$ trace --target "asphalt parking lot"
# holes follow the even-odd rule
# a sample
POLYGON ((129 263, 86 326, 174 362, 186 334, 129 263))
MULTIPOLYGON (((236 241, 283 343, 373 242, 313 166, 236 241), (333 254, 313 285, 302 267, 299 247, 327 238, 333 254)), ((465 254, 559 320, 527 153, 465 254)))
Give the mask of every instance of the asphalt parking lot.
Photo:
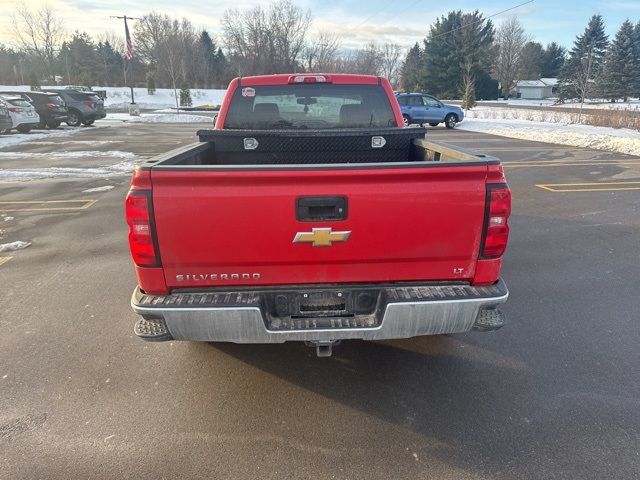
POLYGON ((135 281, 129 258, 122 202, 130 181, 123 164, 194 141, 199 124, 112 124, 0 148, 0 243, 18 240, 33 242, 26 250, 0 253, 0 478, 82 478, 351 479, 640 479, 640 302, 638 292, 640 265, 640 157, 503 138, 459 130, 429 129, 429 136, 502 158, 514 200, 510 243, 503 272, 512 295, 504 308, 510 323, 499 331, 385 342, 343 342, 330 358, 317 358, 313 350, 300 344, 262 345, 146 343, 135 338, 129 300, 135 281), (17 181, 5 172, 28 171, 17 181))

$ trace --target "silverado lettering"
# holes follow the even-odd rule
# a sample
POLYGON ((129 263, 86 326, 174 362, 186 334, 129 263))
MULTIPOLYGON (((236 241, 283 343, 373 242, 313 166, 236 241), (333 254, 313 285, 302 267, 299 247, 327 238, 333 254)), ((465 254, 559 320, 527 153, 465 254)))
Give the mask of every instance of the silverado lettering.
POLYGON ((499 273, 508 240, 511 197, 499 159, 426 139, 424 127, 404 128, 402 113, 388 80, 374 76, 339 74, 297 74, 236 78, 230 83, 213 129, 198 131, 199 142, 137 165, 125 204, 130 246, 138 282, 130 305, 142 318, 135 324, 134 333, 146 340, 185 340, 245 343, 311 342, 319 355, 329 355, 335 342, 351 339, 378 340, 501 328, 505 320, 498 307, 507 300, 508 290, 499 273))
POLYGON ((192 281, 221 280, 229 280, 227 279, 235 280, 240 279, 247 280, 252 279, 256 280, 260 279, 260 273, 247 273, 217 274, 194 274, 193 275, 187 274, 186 275, 180 274, 176 275, 176 280, 180 282, 187 281, 192 281))

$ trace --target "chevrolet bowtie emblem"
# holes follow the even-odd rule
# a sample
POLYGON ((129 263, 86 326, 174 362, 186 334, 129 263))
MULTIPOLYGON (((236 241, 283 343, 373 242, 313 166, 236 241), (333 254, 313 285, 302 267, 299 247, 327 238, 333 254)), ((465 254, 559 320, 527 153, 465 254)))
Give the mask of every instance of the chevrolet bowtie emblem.
POLYGON ((331 228, 312 228, 312 232, 297 232, 292 243, 312 243, 312 246, 316 247, 325 246, 332 246, 332 242, 343 242, 347 241, 352 231, 341 231, 333 232, 331 228))

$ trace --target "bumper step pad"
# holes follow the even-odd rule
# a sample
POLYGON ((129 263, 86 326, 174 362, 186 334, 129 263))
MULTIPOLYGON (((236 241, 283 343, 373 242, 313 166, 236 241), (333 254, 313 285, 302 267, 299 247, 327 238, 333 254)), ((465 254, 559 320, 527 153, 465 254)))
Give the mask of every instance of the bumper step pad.
POLYGON ((480 311, 472 329, 479 331, 491 331, 496 330, 504 326, 506 322, 506 319, 504 313, 494 307, 493 309, 484 309, 480 311))
POLYGON ((140 318, 135 324, 134 329, 134 333, 141 338, 148 341, 161 341, 172 340, 172 337, 162 319, 150 319, 140 318))

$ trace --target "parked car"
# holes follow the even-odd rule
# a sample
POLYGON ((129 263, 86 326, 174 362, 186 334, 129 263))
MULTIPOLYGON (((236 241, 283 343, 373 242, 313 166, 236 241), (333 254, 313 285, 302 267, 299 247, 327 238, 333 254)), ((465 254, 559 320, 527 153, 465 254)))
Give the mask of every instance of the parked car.
POLYGON ((10 130, 12 128, 13 124, 12 120, 7 108, 4 104, 0 103, 0 134, 10 130))
POLYGON ((36 92, 32 91, 24 92, 11 91, 7 92, 0 92, 0 95, 7 95, 18 96, 32 104, 36 110, 40 117, 39 128, 45 128, 45 126, 54 129, 59 127, 62 122, 67 120, 68 110, 64 101, 57 93, 49 92, 36 92))
POLYGON ((21 133, 27 133, 33 128, 37 127, 40 122, 40 118, 34 107, 27 101, 17 96, 8 96, 0 95, 1 102, 4 104, 8 111, 12 121, 11 129, 15 129, 21 133))
POLYGON ((68 118, 66 123, 71 126, 79 126, 81 123, 87 126, 92 124, 98 119, 106 117, 106 113, 104 107, 104 101, 94 93, 86 92, 81 92, 70 89, 48 89, 48 91, 55 92, 63 98, 68 108, 68 118))
POLYGON ((101 98, 101 99, 106 100, 107 96, 106 90, 93 90, 93 88, 89 86, 67 86, 66 89, 69 89, 87 93, 91 93, 96 95, 101 98))
POLYGON ((332 345, 344 339, 378 340, 501 328, 505 321, 498 307, 509 297, 500 269, 509 234, 510 194, 499 160, 426 139, 424 127, 404 128, 400 109, 387 79, 365 75, 292 74, 235 78, 229 85, 214 129, 198 131, 200 142, 162 155, 136 167, 125 204, 130 246, 138 281, 131 300, 132 309, 141 316, 133 329, 138 336, 149 341, 186 340, 255 343, 305 341, 315 346, 319 356, 330 356, 332 345))
POLYGON ((396 96, 401 109, 403 118, 405 125, 416 124, 428 124, 434 127, 443 122, 447 128, 451 129, 464 119, 464 112, 459 106, 444 104, 431 95, 419 93, 401 93, 396 96))

